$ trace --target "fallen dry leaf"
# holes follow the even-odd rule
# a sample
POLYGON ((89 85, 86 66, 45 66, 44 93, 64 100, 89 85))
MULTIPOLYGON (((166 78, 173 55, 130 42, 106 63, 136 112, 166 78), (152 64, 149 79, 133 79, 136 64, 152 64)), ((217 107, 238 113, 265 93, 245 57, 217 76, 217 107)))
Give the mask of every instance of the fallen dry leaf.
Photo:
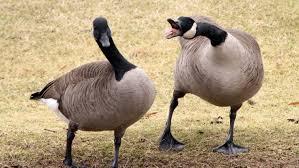
POLYGON ((254 105, 256 104, 256 102, 250 99, 247 101, 249 103, 247 104, 254 105))
POLYGON ((145 115, 145 118, 148 118, 153 115, 157 114, 157 112, 152 112, 154 113, 149 113, 145 115))
POLYGON ((290 122, 293 122, 295 124, 299 124, 299 120, 293 119, 286 119, 290 122))
POLYGON ((290 122, 295 122, 295 119, 286 119, 290 122))
POLYGON ((215 118, 212 119, 214 120, 209 123, 211 124, 222 124, 223 122, 223 117, 219 116, 215 118))
POLYGON ((63 65, 63 66, 58 69, 61 70, 62 70, 66 68, 67 66, 68 65, 63 65))
POLYGON ((287 105, 290 105, 299 106, 299 102, 292 102, 287 105))

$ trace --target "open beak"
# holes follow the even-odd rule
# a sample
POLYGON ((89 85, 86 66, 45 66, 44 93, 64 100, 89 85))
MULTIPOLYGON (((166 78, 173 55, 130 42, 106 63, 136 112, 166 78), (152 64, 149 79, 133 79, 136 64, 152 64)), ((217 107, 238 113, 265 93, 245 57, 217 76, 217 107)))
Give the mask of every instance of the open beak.
POLYGON ((175 21, 169 18, 168 20, 167 18, 167 20, 171 26, 171 28, 167 28, 165 31, 165 37, 168 39, 170 39, 174 37, 182 35, 181 28, 178 22, 175 21))

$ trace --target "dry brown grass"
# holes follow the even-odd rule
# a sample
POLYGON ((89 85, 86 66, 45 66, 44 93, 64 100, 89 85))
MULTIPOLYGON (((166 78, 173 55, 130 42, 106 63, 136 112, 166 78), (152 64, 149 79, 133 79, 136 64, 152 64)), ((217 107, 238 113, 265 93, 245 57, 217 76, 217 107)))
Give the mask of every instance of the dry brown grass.
MULTIPOLYGON (((156 100, 149 113, 158 113, 143 119, 128 129, 121 148, 120 167, 283 167, 299 167, 299 125, 286 120, 290 118, 299 119, 299 107, 287 105, 291 102, 299 101, 299 4, 297 0, 276 1, 272 0, 259 1, 245 0, 224 0, 220 2, 215 0, 179 0, 171 1, 146 0, 102 1, 92 0, 84 2, 80 1, 38 0, 28 1, 0 0, 0 55, 0 163, 0 167, 9 166, 38 167, 61 167, 64 153, 66 125, 44 106, 28 99, 31 93, 38 90, 49 81, 79 65, 104 58, 89 32, 92 20, 97 16, 101 15, 108 18, 116 44, 129 60, 145 69, 155 82, 157 90, 156 100), (236 142, 251 148, 249 153, 236 156, 228 156, 212 153, 211 148, 224 142, 228 125, 228 108, 220 108, 209 104, 195 96, 189 95, 182 99, 174 115, 173 132, 177 138, 184 141, 187 145, 183 151, 176 153, 161 152, 157 150, 157 141, 164 127, 173 86, 173 67, 179 50, 177 40, 165 40, 161 34, 167 25, 166 18, 195 14, 210 16, 223 26, 245 30, 256 37, 261 47, 265 68, 265 78, 263 87, 253 99, 254 105, 245 104, 238 114, 236 124, 236 142), (209 122, 216 116, 224 116, 224 124, 213 125, 209 122)), ((91 167, 109 167, 112 159, 113 151, 113 138, 111 132, 94 133, 90 132, 79 132, 74 142, 74 158, 77 163, 91 167)))

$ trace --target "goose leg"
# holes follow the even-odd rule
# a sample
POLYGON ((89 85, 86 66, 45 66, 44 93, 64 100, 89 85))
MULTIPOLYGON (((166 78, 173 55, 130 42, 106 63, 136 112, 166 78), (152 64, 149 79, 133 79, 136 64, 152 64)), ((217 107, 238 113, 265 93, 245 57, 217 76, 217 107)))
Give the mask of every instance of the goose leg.
POLYGON ((118 168, 118 162, 119 154, 119 150, 121 143, 121 138, 123 137, 125 130, 116 130, 114 133, 114 148, 115 146, 114 155, 114 159, 112 164, 112 168, 118 168))
POLYGON ((72 167, 74 167, 76 166, 73 166, 72 155, 72 144, 73 140, 75 137, 75 133, 78 129, 78 128, 77 124, 72 123, 70 122, 68 127, 67 136, 66 150, 65 157, 64 162, 63 160, 64 165, 72 167))
POLYGON ((239 153, 248 152, 248 149, 238 145, 234 144, 233 140, 234 128, 234 124, 236 116, 237 111, 238 111, 242 104, 241 105, 233 106, 231 106, 230 115, 230 126, 228 134, 228 137, 225 143, 222 145, 212 150, 215 152, 217 152, 227 154, 235 154, 239 153))
POLYGON ((169 113, 165 128, 163 133, 160 139, 159 149, 162 150, 181 150, 184 148, 184 144, 180 142, 173 137, 171 133, 171 122, 173 113, 178 104, 178 99, 184 97, 185 93, 178 91, 174 90, 173 95, 169 109, 169 113))

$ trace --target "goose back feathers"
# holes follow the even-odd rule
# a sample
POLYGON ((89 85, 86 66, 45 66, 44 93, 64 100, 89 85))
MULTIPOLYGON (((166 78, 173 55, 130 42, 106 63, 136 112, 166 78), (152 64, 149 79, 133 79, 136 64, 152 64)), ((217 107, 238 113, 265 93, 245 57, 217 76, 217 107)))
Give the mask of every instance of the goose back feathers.
POLYGON ((113 130, 117 128, 123 127, 125 128, 137 121, 149 109, 153 102, 155 95, 153 84, 142 70, 138 68, 132 69, 125 74, 122 80, 118 81, 115 78, 115 74, 111 65, 108 61, 89 63, 77 68, 53 81, 42 94, 41 98, 48 99, 50 98, 58 100, 59 106, 59 111, 69 120, 79 124, 79 129, 84 130, 96 131, 105 130, 113 130))
POLYGON ((143 70, 137 67, 125 59, 120 53, 116 47, 111 37, 111 33, 106 20, 99 18, 94 20, 94 36, 96 41, 106 57, 109 61, 102 61, 86 64, 79 67, 62 76, 46 85, 44 89, 40 92, 35 93, 31 95, 31 99, 41 99, 53 107, 53 101, 57 101, 58 107, 58 111, 69 121, 78 124, 78 129, 94 131, 107 130, 114 130, 127 127, 137 121, 151 106, 155 97, 155 91, 153 83, 148 77, 143 70), (46 99, 51 99, 50 101, 46 99))

